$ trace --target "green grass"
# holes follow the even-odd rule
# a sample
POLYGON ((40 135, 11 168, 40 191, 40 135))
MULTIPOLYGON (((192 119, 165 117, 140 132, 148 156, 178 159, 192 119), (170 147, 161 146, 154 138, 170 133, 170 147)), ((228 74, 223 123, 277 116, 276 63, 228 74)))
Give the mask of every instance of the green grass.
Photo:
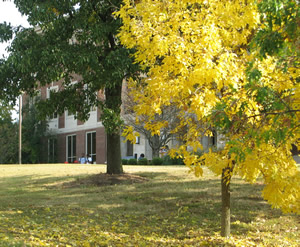
POLYGON ((105 172, 106 167, 102 165, 84 165, 48 164, 44 165, 0 165, 0 246, 299 246, 299 220, 299 216, 282 214, 279 210, 272 209, 261 197, 262 184, 258 183, 251 185, 235 177, 232 184, 232 238, 224 239, 220 237, 220 181, 206 170, 203 178, 196 178, 183 166, 124 166, 125 172, 148 178, 143 183, 129 183, 97 186, 87 182, 93 175, 105 172))

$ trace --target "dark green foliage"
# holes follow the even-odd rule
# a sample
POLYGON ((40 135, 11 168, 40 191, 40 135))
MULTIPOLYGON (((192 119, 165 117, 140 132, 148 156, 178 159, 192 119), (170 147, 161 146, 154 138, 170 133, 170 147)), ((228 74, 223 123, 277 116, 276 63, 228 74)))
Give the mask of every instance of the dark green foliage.
POLYGON ((277 53, 283 48, 284 44, 284 39, 280 33, 275 31, 276 32, 274 32, 270 30, 261 30, 257 33, 256 38, 258 40, 260 40, 260 52, 261 56, 266 57, 266 55, 273 55, 277 53))
MULTIPOLYGON (((220 132, 220 130, 224 130, 229 129, 232 125, 232 123, 230 119, 225 112, 226 106, 227 108, 226 102, 222 101, 217 103, 215 108, 213 111, 214 116, 215 114, 214 121, 215 128, 217 128, 220 132)), ((224 132, 226 132, 225 130, 224 132)))
POLYGON ((121 25, 121 21, 112 14, 120 8, 121 0, 101 1, 87 1, 83 0, 69 1, 52 1, 14 0, 20 12, 28 17, 29 24, 37 28, 16 29, 4 23, 0 27, 0 40, 7 40, 14 34, 14 39, 9 48, 10 56, 6 59, 0 60, 0 97, 8 101, 13 100, 22 92, 33 94, 40 85, 44 86, 56 81, 61 81, 64 89, 52 94, 50 98, 39 103, 38 108, 44 118, 56 112, 61 115, 67 108, 70 112, 77 112, 76 117, 82 120, 88 120, 91 106, 101 107, 102 112, 101 119, 108 135, 107 138, 111 144, 107 148, 107 159, 108 173, 118 173, 122 172, 120 152, 112 148, 118 145, 116 135, 119 135, 122 122, 120 118, 121 94, 122 82, 126 77, 137 75, 138 65, 133 63, 133 59, 130 55, 130 51, 121 46, 117 39, 116 35, 121 25), (105 100, 97 98, 96 92, 105 89, 105 100), (77 74, 81 76, 80 80, 73 76, 77 74), (70 83, 77 79, 76 85, 70 83))
POLYGON ((9 41, 9 40, 13 38, 12 37, 13 33, 11 25, 5 22, 4 23, 0 23, 0 42, 4 42, 9 41))
MULTIPOLYGON (((23 109, 22 134, 22 163, 46 163, 48 158, 47 150, 48 146, 47 139, 50 136, 47 129, 48 128, 48 124, 46 120, 39 120, 37 110, 34 104, 27 103, 23 109)), ((19 141, 19 122, 14 122, 11 117, 11 113, 12 107, 3 105, 0 105, 0 163, 3 164, 3 163, 7 164, 18 163, 19 141)))
POLYGON ((166 155, 162 158, 163 160, 163 165, 184 165, 183 159, 181 158, 172 158, 168 155, 166 155))
MULTIPOLYGON (((260 54, 254 59, 264 59, 267 55, 274 56, 277 60, 277 69, 281 69, 284 73, 290 69, 299 68, 299 20, 300 14, 299 1, 291 0, 263 0, 258 2, 258 8, 260 12, 263 25, 254 36, 251 45, 251 50, 260 54)), ((250 131, 245 131, 245 138, 256 138, 256 145, 272 141, 275 145, 279 145, 294 136, 299 126, 299 121, 296 112, 300 110, 292 104, 290 96, 294 93, 288 90, 280 92, 276 91, 265 84, 261 77, 262 74, 259 68, 255 67, 253 62, 250 62, 246 72, 248 81, 247 87, 249 96, 255 95, 255 100, 262 110, 259 113, 262 123, 272 122, 272 129, 266 130, 257 128, 250 131)), ((296 89, 300 79, 299 74, 293 82, 296 89)), ((244 155, 242 152, 241 158, 242 160, 244 155)), ((249 153, 251 150, 247 150, 249 153)))
POLYGON ((48 123, 46 120, 42 120, 38 118, 38 113, 36 108, 34 104, 27 103, 23 109, 22 133, 22 163, 46 163, 48 160, 48 156, 47 151, 48 147, 47 138, 49 137, 48 130, 48 123))
POLYGON ((138 160, 137 164, 140 165, 148 165, 148 162, 147 158, 142 158, 138 160))
POLYGON ((128 160, 126 159, 122 159, 122 165, 127 165, 128 164, 128 160))
POLYGON ((18 124, 16 123, 10 123, 6 122, 8 123, 1 123, 0 126, 0 164, 13 164, 18 162, 18 124))
POLYGON ((162 165, 163 163, 163 159, 158 157, 154 157, 152 160, 152 165, 162 165))
POLYGON ((162 160, 163 158, 163 165, 174 165, 173 162, 172 158, 168 155, 164 155, 166 156, 163 156, 162 160))
POLYGON ((128 160, 128 165, 137 165, 137 160, 133 158, 128 160))
POLYGON ((6 164, 17 163, 18 157, 18 123, 13 121, 11 117, 11 113, 12 107, 2 104, 0 100, 0 164, 6 164))
POLYGON ((282 56, 283 61, 287 62, 286 58, 294 53, 298 49, 297 44, 299 36, 299 27, 298 29, 300 13, 299 1, 291 0, 263 0, 258 2, 258 8, 261 14, 261 19, 264 25, 257 33, 254 38, 252 43, 252 47, 259 50, 261 57, 266 57, 266 55, 275 55, 282 56))
MULTIPOLYGON (((47 148, 48 146, 47 139, 49 136, 47 129, 48 125, 46 120, 40 120, 37 115, 37 111, 33 104, 27 104, 23 109, 22 134, 22 163, 43 163, 47 162, 47 148)), ((11 117, 11 113, 12 107, 3 105, 0 104, 0 164, 7 164, 18 163, 19 143, 19 122, 14 122, 11 117)))
POLYGON ((183 161, 183 158, 173 158, 172 161, 174 165, 185 165, 183 161))

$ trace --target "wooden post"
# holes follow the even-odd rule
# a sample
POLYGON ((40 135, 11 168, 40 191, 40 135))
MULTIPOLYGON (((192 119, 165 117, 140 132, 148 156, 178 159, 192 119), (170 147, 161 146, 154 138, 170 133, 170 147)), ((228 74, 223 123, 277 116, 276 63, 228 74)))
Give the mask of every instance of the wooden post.
POLYGON ((20 95, 19 98, 19 164, 22 164, 22 95, 20 95))

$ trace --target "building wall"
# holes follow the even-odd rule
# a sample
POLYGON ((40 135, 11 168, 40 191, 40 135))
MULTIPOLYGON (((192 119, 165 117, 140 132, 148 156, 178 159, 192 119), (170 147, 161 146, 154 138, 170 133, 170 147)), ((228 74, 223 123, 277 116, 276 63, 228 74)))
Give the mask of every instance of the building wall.
POLYGON ((76 151, 77 160, 79 160, 79 159, 82 155, 82 153, 85 157, 86 151, 86 132, 84 131, 77 131, 79 132, 75 132, 77 140, 76 151))
POLYGON ((83 155, 81 154, 86 155, 87 151, 86 150, 86 145, 87 133, 94 132, 96 133, 96 163, 98 164, 102 164, 106 163, 106 136, 104 127, 97 127, 99 128, 94 128, 77 131, 66 133, 61 133, 57 135, 57 153, 58 163, 62 163, 67 161, 67 137, 73 135, 77 136, 76 137, 76 159, 79 160, 79 158, 83 155))
POLYGON ((144 154, 144 157, 148 159, 148 160, 152 160, 152 151, 146 138, 144 135, 140 135, 140 139, 139 137, 140 142, 135 144, 134 143, 133 149, 134 155, 135 153, 137 157, 140 157, 141 154, 144 154))
POLYGON ((134 157, 140 157, 141 153, 142 155, 143 153, 148 160, 152 160, 152 150, 147 140, 144 135, 140 134, 140 142, 135 144, 133 144, 133 153, 132 157, 128 156, 127 151, 127 145, 130 145, 125 139, 123 136, 121 139, 121 155, 122 159, 126 159, 134 157))
MULTIPOLYGON (((63 162, 67 161, 67 136, 72 135, 76 135, 76 159, 78 160, 83 154, 86 155, 87 132, 96 132, 96 163, 101 164, 106 163, 106 137, 105 130, 100 118, 101 116, 101 109, 97 109, 90 112, 90 118, 85 122, 76 119, 66 111, 61 115, 49 120, 49 128, 51 132, 57 135, 57 162, 63 162)), ((133 156, 139 157, 143 153, 147 159, 152 160, 152 150, 145 136, 141 135, 139 143, 133 145, 133 156)), ((40 88, 40 95, 42 99, 46 99, 49 95, 49 90, 55 89, 60 90, 64 90, 61 81, 59 81, 40 88)), ((124 138, 121 139, 121 155, 124 159, 127 155, 127 143, 123 142, 124 138)), ((104 95, 102 91, 98 91, 98 98, 104 100, 104 95)), ((74 83, 81 80, 79 76, 74 76, 74 83)), ((123 91, 126 91, 125 82, 123 85, 123 91)), ((124 106, 122 106, 122 113, 125 113, 124 106)), ((25 104, 26 97, 24 97, 23 101, 25 104)), ((169 147, 173 146, 170 142, 169 147)))
MULTIPOLYGON (((57 117, 49 120, 49 129, 51 133, 57 136, 57 160, 59 163, 67 161, 67 136, 72 135, 76 135, 76 159, 78 160, 82 154, 86 155, 87 147, 86 143, 87 133, 92 132, 96 132, 96 163, 101 164, 106 163, 106 137, 105 130, 100 119, 101 113, 100 109, 96 109, 92 111, 91 110, 89 119, 85 123, 79 120, 74 118, 74 115, 70 115, 66 110, 62 115, 57 115, 57 117)), ((59 90, 63 90, 62 82, 54 82, 49 85, 45 86, 39 88, 41 99, 46 99, 49 95, 49 90, 55 89, 59 90)), ((22 99, 23 104, 28 103, 29 95, 24 95, 22 99)), ((99 91, 98 96, 100 99, 103 98, 103 92, 99 91)), ((79 81, 81 78, 77 76, 73 81, 79 81)), ((48 143, 45 141, 46 145, 48 143)))
POLYGON ((66 161, 66 135, 64 134, 60 134, 62 135, 57 135, 57 161, 58 163, 62 163, 66 161))
MULTIPOLYGON (((87 133, 94 132, 96 133, 96 163, 100 164, 104 164, 106 161, 106 137, 105 130, 101 122, 98 121, 97 115, 97 111, 93 113, 92 112, 90 118, 86 122, 82 122, 76 119, 72 115, 71 117, 64 113, 64 124, 62 128, 56 128, 56 125, 51 124, 51 130, 57 134, 58 138, 58 162, 65 162, 67 159, 67 144, 66 140, 67 136, 72 135, 76 135, 76 155, 77 161, 82 155, 82 154, 86 155, 87 151, 86 142, 87 144, 87 133)), ((58 118, 61 119, 61 117, 58 118)))
POLYGON ((96 142, 97 158, 97 162, 98 164, 102 164, 106 163, 107 159, 106 154, 106 137, 105 128, 103 127, 96 129, 96 142))

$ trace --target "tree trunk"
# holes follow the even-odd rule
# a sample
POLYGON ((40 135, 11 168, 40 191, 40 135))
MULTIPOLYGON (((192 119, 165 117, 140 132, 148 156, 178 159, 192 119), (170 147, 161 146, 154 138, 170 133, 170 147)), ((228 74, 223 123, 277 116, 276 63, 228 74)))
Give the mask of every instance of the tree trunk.
POLYGON ((152 149, 152 158, 156 158, 159 157, 159 149, 152 149))
POLYGON ((123 174, 123 169, 121 161, 120 135, 120 128, 121 124, 120 119, 120 109, 122 101, 121 100, 122 82, 111 87, 105 88, 105 107, 109 110, 102 114, 104 118, 102 120, 104 126, 107 134, 107 174, 123 174))
POLYGON ((161 138, 157 135, 155 135, 151 137, 152 147, 152 158, 160 157, 159 156, 160 146, 160 142, 159 138, 161 138))
POLYGON ((120 136, 121 135, 113 133, 115 134, 107 134, 107 173, 110 174, 121 174, 123 173, 123 169, 121 161, 121 157, 120 152, 121 154, 120 143, 120 136))
POLYGON ((221 236, 225 237, 229 237, 230 233, 230 190, 229 192, 230 187, 230 183, 231 177, 225 174, 230 172, 230 168, 228 167, 226 168, 224 168, 222 172, 221 184, 222 194, 222 206, 221 225, 221 236))

